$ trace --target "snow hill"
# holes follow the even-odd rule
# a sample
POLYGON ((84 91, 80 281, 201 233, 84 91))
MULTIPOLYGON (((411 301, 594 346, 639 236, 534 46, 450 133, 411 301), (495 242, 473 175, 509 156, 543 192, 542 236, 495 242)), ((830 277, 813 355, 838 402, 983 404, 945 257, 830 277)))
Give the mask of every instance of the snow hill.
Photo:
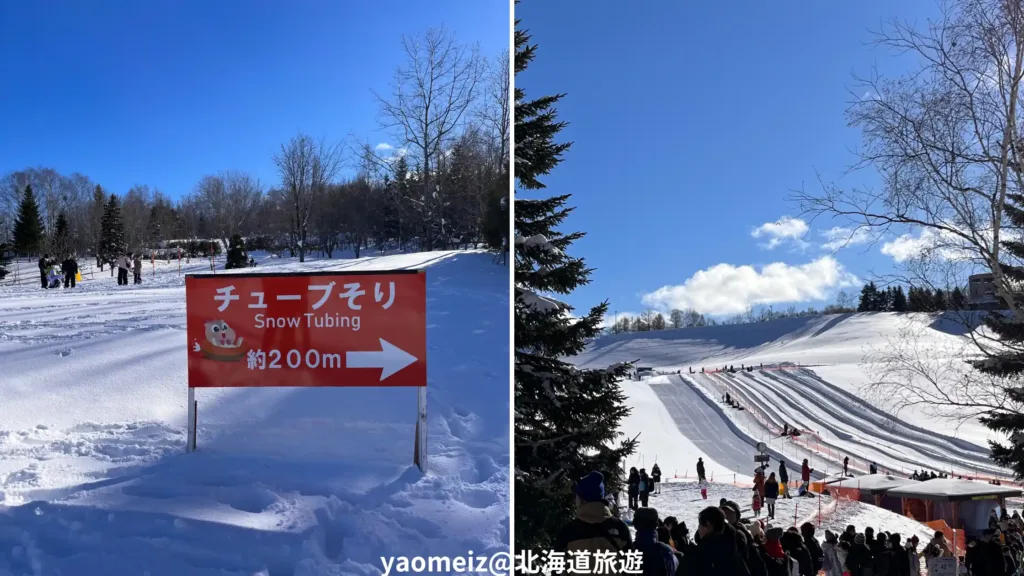
POLYGON ((962 424, 939 420, 909 408, 895 417, 864 398, 860 387, 869 381, 871 354, 911 326, 922 348, 938 357, 957 346, 963 337, 958 325, 940 316, 919 314, 868 313, 785 319, 759 324, 709 327, 613 335, 594 340, 575 362, 584 367, 595 368, 632 360, 664 374, 638 382, 623 382, 633 412, 624 424, 624 433, 640 436, 640 452, 629 465, 650 469, 656 459, 666 476, 695 477, 696 458, 703 457, 710 478, 749 482, 754 468, 755 443, 765 441, 776 467, 779 459, 786 459, 791 470, 807 457, 818 478, 837 471, 845 455, 850 457, 851 472, 863 473, 872 461, 886 472, 904 476, 921 469, 985 478, 1009 478, 1011 473, 992 464, 987 457, 987 440, 997 436, 973 419, 962 424), (799 441, 778 437, 784 423, 806 431, 799 441), (745 408, 737 411, 722 401, 727 393, 745 408), (735 373, 713 371, 733 364, 735 373), (740 371, 740 365, 756 367, 753 372, 740 371))
MULTIPOLYGON (((417 391, 410 389, 200 389, 195 392, 199 407, 198 453, 185 454, 186 356, 184 282, 176 263, 145 264, 144 284, 119 288, 107 271, 88 274, 75 290, 42 290, 37 282, 0 283, 0 574, 151 575, 313 575, 382 573, 381 556, 492 554, 509 548, 509 374, 508 267, 495 265, 487 253, 434 252, 305 262, 256 256, 262 268, 277 271, 427 268, 429 472, 425 477, 412 464, 417 391)), ((194 259, 183 271, 209 271, 209 260, 194 259)), ((20 264, 29 278, 39 277, 34 262, 20 264)))

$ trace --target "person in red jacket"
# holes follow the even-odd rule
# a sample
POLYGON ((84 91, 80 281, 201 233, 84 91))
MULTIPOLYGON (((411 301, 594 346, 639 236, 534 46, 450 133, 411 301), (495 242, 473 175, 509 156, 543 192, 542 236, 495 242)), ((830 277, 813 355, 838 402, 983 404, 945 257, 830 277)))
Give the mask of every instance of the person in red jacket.
POLYGON ((802 464, 801 473, 801 481, 808 484, 810 480, 810 476, 813 471, 809 466, 808 459, 804 459, 802 464))

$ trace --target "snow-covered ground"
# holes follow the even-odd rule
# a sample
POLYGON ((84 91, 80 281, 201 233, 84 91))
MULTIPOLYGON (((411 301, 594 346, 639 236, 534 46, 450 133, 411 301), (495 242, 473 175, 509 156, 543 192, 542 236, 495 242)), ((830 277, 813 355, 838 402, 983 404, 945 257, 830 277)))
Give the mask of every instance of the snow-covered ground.
MULTIPOLYGON (((145 264, 144 284, 119 288, 110 273, 94 271, 83 261, 85 280, 72 290, 41 290, 34 262, 19 263, 21 282, 0 281, 0 574, 139 575, 380 574, 382 556, 491 554, 509 547, 509 267, 494 264, 489 254, 468 252, 427 253, 311 261, 259 257, 261 268, 275 271, 428 269, 428 348, 429 472, 425 477, 412 464, 417 392, 408 388, 305 389, 197 389, 199 411, 198 452, 185 454, 186 355, 184 283, 176 262, 145 264)), ((182 272, 209 272, 209 260, 194 259, 182 272)))
POLYGON ((963 346, 963 328, 955 320, 937 315, 874 313, 785 319, 764 323, 612 335, 595 340, 577 360, 578 365, 595 368, 622 361, 636 361, 664 373, 677 371, 681 374, 623 383, 634 411, 623 430, 632 436, 641 431, 640 459, 648 463, 653 456, 670 463, 660 465, 667 474, 692 476, 697 457, 732 472, 749 477, 753 471, 754 444, 763 440, 773 458, 799 462, 806 457, 819 473, 835 472, 845 455, 851 457, 851 468, 859 472, 872 462, 893 473, 909 475, 913 470, 951 471, 958 475, 1009 478, 1011 473, 994 465, 987 457, 987 440, 999 436, 972 419, 963 423, 939 420, 920 409, 907 408, 894 417, 877 399, 865 397, 862 388, 871 378, 871 360, 889 341, 911 334, 922 350, 941 361, 963 346), (798 442, 778 437, 784 423, 811 432, 798 442), (745 410, 730 409, 721 399, 727 393, 736 398, 745 410), (662 442, 674 443, 681 448, 666 459, 662 442), (668 428, 662 440, 644 446, 658 435, 654 427, 668 428), (736 367, 737 373, 709 373, 728 365, 736 367), (776 369, 778 364, 800 364, 799 368, 776 369), (740 371, 741 366, 755 366, 754 372, 740 371), (661 401, 652 403, 652 394, 661 401))

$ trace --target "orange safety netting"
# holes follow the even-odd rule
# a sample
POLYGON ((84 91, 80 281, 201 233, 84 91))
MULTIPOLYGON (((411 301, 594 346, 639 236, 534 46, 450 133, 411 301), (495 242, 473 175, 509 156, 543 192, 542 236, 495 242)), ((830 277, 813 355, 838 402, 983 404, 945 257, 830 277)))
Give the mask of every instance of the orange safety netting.
POLYGON ((943 533, 946 539, 950 544, 952 548, 953 556, 956 557, 965 552, 966 548, 964 532, 963 530, 954 531, 944 520, 936 520, 928 522, 923 522, 923 524, 936 531, 943 533))

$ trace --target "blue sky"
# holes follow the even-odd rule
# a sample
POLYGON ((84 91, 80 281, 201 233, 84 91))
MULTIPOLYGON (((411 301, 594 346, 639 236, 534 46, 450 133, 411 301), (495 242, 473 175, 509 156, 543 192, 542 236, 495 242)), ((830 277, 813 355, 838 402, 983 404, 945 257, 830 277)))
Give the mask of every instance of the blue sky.
POLYGON ((464 43, 478 42, 485 56, 493 56, 509 45, 509 3, 505 0, 401 0, 390 2, 315 0, 288 2, 265 0, 146 0, 105 0, 93 2, 63 0, 50 2, 0 2, 0 74, 4 88, 0 93, 0 173, 36 166, 51 167, 64 173, 81 172, 113 192, 124 193, 134 184, 147 184, 175 197, 190 190, 203 175, 230 169, 250 172, 269 185, 278 181, 271 155, 297 131, 339 140, 351 135, 375 144, 389 140, 378 131, 377 110, 371 89, 387 95, 394 67, 404 62, 400 36, 422 34, 428 27, 445 25, 464 43))
POLYGON ((524 0, 515 11, 539 47, 536 61, 515 80, 531 96, 567 92, 559 107, 560 118, 570 123, 563 138, 575 142, 562 164, 546 178, 547 193, 572 193, 576 211, 565 227, 589 233, 572 250, 596 269, 591 283, 565 299, 572 305, 585 308, 607 298, 619 313, 688 305, 725 316, 752 304, 820 306, 846 284, 848 292, 859 292, 859 280, 891 271, 895 257, 904 257, 914 238, 891 238, 829 250, 826 232, 842 222, 789 220, 775 225, 784 216, 798 217, 798 207, 788 201, 793 189, 817 190, 817 174, 843 185, 875 183, 872 172, 845 173, 861 140, 858 131, 847 127, 844 113, 856 85, 852 73, 869 74, 873 65, 888 75, 902 72, 914 62, 870 45, 870 32, 895 16, 922 22, 938 10, 931 1, 799 2, 643 2, 628 9, 579 9, 578 3, 524 0))

